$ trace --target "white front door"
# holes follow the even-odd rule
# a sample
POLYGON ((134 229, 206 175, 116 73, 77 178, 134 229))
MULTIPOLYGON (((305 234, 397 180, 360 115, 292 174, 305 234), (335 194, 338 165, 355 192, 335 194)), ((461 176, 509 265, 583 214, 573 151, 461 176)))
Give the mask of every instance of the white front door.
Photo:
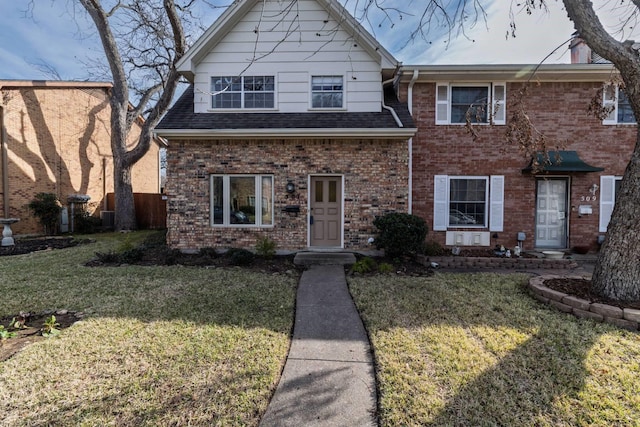
POLYGON ((545 248, 566 248, 567 242, 567 197, 568 179, 539 179, 537 183, 536 212, 536 247, 545 248))
POLYGON ((342 243, 342 176, 316 176, 311 178, 310 203, 310 246, 315 247, 341 247, 342 243))

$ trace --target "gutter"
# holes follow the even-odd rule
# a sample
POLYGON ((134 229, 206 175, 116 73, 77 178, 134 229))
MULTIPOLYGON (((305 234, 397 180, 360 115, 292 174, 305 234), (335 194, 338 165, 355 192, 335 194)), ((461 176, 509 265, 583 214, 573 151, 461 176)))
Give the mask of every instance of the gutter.
POLYGON ((353 138, 360 139, 373 137, 378 138, 401 139, 411 138, 416 132, 416 128, 403 128, 400 129, 396 128, 322 128, 260 129, 154 129, 155 134, 163 138, 170 139, 208 139, 217 138, 232 139, 255 138, 286 139, 296 138, 325 139, 329 137, 350 139, 353 138))
MULTIPOLYGON (((413 147, 413 137, 408 140, 409 149, 408 147, 409 153, 408 165, 409 169, 409 179, 408 202, 408 213, 412 215, 412 202, 413 180, 413 157, 412 153, 413 147)), ((416 81, 419 75, 419 70, 414 68, 413 75, 408 86, 408 92, 407 96, 408 108, 409 112, 413 117, 413 88, 416 81)))

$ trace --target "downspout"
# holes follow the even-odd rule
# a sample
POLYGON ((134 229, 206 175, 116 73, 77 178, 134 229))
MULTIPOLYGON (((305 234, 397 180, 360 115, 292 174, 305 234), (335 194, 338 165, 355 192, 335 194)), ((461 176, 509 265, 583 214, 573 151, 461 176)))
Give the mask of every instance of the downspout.
POLYGON ((9 188, 8 175, 8 154, 6 132, 4 121, 4 105, 0 104, 0 143, 1 151, 0 155, 2 158, 2 180, 3 202, 3 211, 5 219, 10 217, 9 206, 9 188))
POLYGON ((396 123, 398 127, 403 128, 404 126, 402 122, 393 108, 388 106, 385 104, 384 95, 384 89, 385 85, 392 83, 394 83, 397 77, 393 78, 382 82, 382 107, 390 112, 396 123))
MULTIPOLYGON (((408 145, 409 155, 408 161, 409 173, 409 190, 408 209, 408 213, 412 215, 412 204, 413 174, 413 156, 412 152, 413 144, 413 137, 409 139, 408 145)), ((408 86, 407 100, 409 113, 413 118, 413 87, 418 77, 419 73, 418 69, 414 69, 413 74, 408 86)))

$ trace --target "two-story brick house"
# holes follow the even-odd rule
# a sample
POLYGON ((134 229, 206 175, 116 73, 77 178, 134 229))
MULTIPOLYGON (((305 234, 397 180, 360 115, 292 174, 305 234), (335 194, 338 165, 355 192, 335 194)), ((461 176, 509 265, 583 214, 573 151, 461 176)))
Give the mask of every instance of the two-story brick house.
POLYGON ((413 213, 425 218, 432 227, 431 238, 449 246, 486 246, 498 244, 513 248, 520 232, 524 234, 523 248, 570 248, 582 245, 596 250, 599 236, 605 234, 615 198, 615 189, 630 157, 635 142, 636 122, 623 96, 615 96, 614 109, 604 121, 587 112, 592 99, 603 97, 603 88, 615 72, 610 63, 541 65, 532 77, 533 66, 507 65, 407 66, 402 69, 402 97, 408 100, 418 131, 413 143, 413 213), (512 101, 524 84, 529 84, 524 102, 526 110, 537 131, 545 136, 549 148, 561 147, 550 154, 551 164, 542 164, 542 171, 535 170, 517 147, 506 143, 506 125, 513 108, 512 101), (477 105, 487 104, 477 126, 478 138, 472 138, 465 125, 470 100, 477 105))
POLYGON ((337 2, 328 0, 299 0, 294 10, 283 9, 280 2, 249 0, 233 3, 178 63, 178 69, 193 83, 156 128, 156 132, 170 141, 167 157, 168 243, 173 247, 189 250, 205 247, 253 246, 259 237, 267 235, 282 248, 292 249, 319 248, 363 248, 373 235, 372 220, 388 211, 407 211, 409 196, 409 140, 416 132, 405 103, 399 104, 394 91, 400 64, 361 27, 337 2))
POLYGON ((402 66, 334 0, 300 0, 296 10, 280 10, 281 2, 249 0, 233 3, 177 65, 192 84, 156 129, 159 135, 168 138, 168 244, 187 251, 205 247, 253 246, 258 238, 267 235, 285 249, 366 249, 375 233, 373 218, 390 211, 409 212, 425 218, 430 226, 430 238, 448 246, 514 246, 524 234, 523 248, 566 248, 583 244, 595 249, 598 236, 604 233, 615 198, 615 185, 633 148, 635 127, 620 123, 626 120, 623 96, 603 99, 620 105, 605 122, 587 114, 588 104, 614 73, 610 64, 541 65, 532 79, 526 100, 530 118, 551 144, 564 144, 545 172, 531 171, 530 162, 517 148, 505 146, 505 132, 514 95, 531 76, 532 65, 402 66), (463 125, 472 106, 479 135, 474 141, 463 125))
MULTIPOLYGON (((2 131, 0 138, 2 150, 0 154, 0 218, 20 218, 12 227, 13 233, 20 234, 42 233, 42 227, 27 206, 37 193, 53 193, 66 207, 70 195, 86 195, 90 197, 87 208, 90 213, 98 217, 107 204, 106 195, 113 192, 113 163, 110 139, 110 116, 109 91, 112 85, 104 82, 26 81, 0 80, 0 124, 2 131)), ((160 193, 160 140, 155 140, 148 153, 132 169, 132 182, 134 191, 144 193, 160 193)), ((135 143, 140 128, 135 124, 131 136, 131 144, 135 143)))

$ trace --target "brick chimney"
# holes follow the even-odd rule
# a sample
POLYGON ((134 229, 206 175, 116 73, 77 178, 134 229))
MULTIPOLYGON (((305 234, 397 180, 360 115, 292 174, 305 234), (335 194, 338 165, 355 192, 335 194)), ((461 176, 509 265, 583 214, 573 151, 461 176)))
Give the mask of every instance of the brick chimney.
POLYGON ((571 54, 571 64, 585 64, 592 63, 592 52, 590 47, 585 43, 583 39, 579 37, 579 33, 575 32, 571 41, 569 47, 571 54))

